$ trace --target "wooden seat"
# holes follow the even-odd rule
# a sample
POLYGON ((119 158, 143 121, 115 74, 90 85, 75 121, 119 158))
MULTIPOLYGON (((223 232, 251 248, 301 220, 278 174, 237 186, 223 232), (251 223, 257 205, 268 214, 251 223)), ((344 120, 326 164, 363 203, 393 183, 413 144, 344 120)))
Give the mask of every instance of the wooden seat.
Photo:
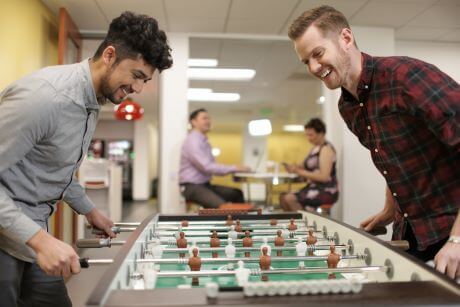
POLYGON ((262 209, 257 209, 254 204, 248 203, 227 203, 220 205, 219 208, 213 209, 203 209, 199 210, 199 215, 225 215, 248 214, 246 213, 257 211, 259 215, 260 214, 262 213, 262 209))

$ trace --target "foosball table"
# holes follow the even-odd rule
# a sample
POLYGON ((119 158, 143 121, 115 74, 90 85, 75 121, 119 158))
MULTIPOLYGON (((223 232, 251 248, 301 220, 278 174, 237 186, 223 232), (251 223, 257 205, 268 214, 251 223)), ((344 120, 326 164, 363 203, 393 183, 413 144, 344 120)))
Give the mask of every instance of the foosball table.
POLYGON ((120 231, 133 230, 126 242, 107 239, 82 239, 76 243, 81 247, 109 247, 116 244, 124 245, 115 259, 81 259, 82 268, 96 265, 110 265, 87 300, 87 306, 173 306, 240 305, 293 306, 309 304, 344 305, 366 304, 389 305, 460 305, 460 287, 452 280, 405 253, 399 248, 405 244, 386 243, 361 230, 317 214, 308 212, 273 214, 262 214, 212 215, 152 215, 139 224, 120 224, 113 230, 120 231))

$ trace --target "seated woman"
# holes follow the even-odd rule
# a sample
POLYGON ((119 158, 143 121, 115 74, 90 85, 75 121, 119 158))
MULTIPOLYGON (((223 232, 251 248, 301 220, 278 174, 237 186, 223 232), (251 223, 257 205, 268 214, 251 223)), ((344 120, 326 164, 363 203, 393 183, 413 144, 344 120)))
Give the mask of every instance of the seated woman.
POLYGON ((295 173, 308 182, 306 186, 296 193, 284 193, 280 195, 280 204, 285 211, 294 211, 303 209, 311 211, 315 211, 321 204, 334 204, 338 198, 338 186, 336 174, 336 155, 334 147, 328 142, 325 139, 326 128, 324 123, 318 118, 312 118, 305 126, 305 133, 308 141, 314 145, 304 161, 303 165, 291 165, 285 164, 286 170, 291 173, 295 173))

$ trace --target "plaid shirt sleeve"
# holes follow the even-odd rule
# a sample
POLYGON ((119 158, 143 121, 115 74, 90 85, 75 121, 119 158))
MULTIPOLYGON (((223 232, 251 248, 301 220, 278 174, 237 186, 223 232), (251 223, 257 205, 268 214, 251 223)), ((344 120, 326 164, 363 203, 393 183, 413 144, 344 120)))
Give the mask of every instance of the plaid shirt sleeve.
POLYGON ((405 79, 404 94, 406 98, 408 110, 411 114, 426 123, 428 128, 432 131, 439 140, 449 147, 453 148, 458 154, 460 150, 460 88, 459 84, 447 75, 443 73, 435 66, 424 62, 412 59, 418 65, 407 65, 408 70, 405 75, 405 79))

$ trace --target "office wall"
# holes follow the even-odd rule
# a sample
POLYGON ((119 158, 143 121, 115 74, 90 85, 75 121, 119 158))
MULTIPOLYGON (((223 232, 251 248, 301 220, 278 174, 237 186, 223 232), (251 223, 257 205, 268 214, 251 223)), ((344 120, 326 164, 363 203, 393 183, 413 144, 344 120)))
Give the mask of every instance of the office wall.
POLYGON ((44 6, 42 2, 38 0, 21 0, 9 1, 1 0, 0 6, 0 91, 9 84, 19 78, 42 67, 57 64, 58 26, 58 18, 51 13, 48 8, 44 6))
POLYGON ((459 83, 460 81, 460 43, 446 43, 432 42, 410 41, 396 41, 395 50, 396 55, 414 57, 435 65, 441 70, 446 73, 459 83))

